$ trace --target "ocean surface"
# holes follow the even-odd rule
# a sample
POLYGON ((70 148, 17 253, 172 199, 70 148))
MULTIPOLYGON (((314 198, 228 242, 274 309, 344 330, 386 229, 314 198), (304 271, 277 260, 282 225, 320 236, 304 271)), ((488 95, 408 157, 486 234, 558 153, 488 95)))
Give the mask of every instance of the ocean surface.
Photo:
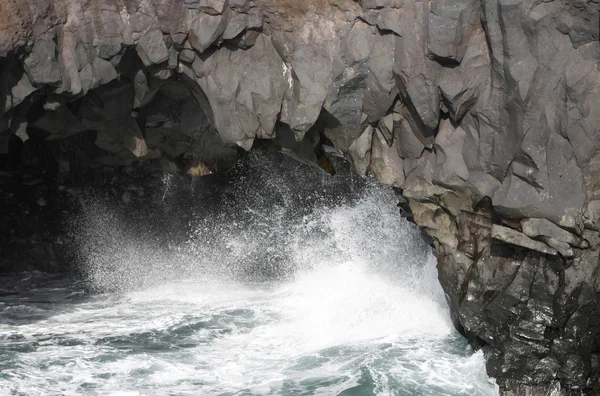
MULTIPOLYGON (((76 276, 24 273, 0 277, 0 395, 354 395, 447 395, 490 396, 499 394, 495 383, 486 376, 482 353, 474 353, 451 325, 443 293, 437 281, 435 258, 421 241, 417 229, 399 216, 395 192, 374 183, 354 193, 353 199, 323 199, 333 190, 326 186, 317 196, 289 189, 281 191, 281 179, 272 184, 280 195, 276 203, 260 199, 276 193, 252 179, 223 210, 214 209, 195 218, 185 239, 168 246, 128 232, 108 204, 91 204, 81 231, 80 264, 83 270, 76 276), (290 213, 303 199, 311 203, 290 213)), ((168 200, 168 179, 162 196, 168 200)), ((262 174, 263 183, 274 176, 262 174)))

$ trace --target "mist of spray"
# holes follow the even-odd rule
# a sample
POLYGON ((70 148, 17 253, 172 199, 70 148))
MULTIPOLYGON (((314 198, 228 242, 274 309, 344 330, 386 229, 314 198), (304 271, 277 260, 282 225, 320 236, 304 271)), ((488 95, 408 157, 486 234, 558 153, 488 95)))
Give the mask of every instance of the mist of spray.
MULTIPOLYGON (((413 226, 401 218, 395 205, 397 198, 393 190, 374 181, 361 179, 346 172, 332 178, 316 169, 289 160, 281 154, 258 152, 241 162, 223 184, 197 185, 197 193, 187 191, 185 197, 169 195, 177 193, 178 183, 171 176, 163 191, 155 191, 161 206, 172 207, 167 211, 141 208, 123 209, 123 203, 104 200, 88 200, 82 213, 76 220, 78 255, 83 274, 93 290, 132 290, 179 279, 200 278, 226 279, 250 282, 293 279, 299 272, 326 266, 336 266, 344 262, 360 262, 377 272, 399 279, 415 278, 408 275, 422 271, 430 253, 413 226), (131 216, 131 210, 147 211, 147 216, 131 216), (153 233, 151 224, 157 224, 165 230, 153 233)), ((184 178, 179 183, 187 183, 184 178)))
MULTIPOLYGON (((87 288, 99 293, 81 295, 78 284, 59 285, 65 296, 41 322, 23 322, 17 329, 0 327, 0 339, 20 339, 26 354, 9 355, 12 363, 1 374, 10 377, 10 384, 0 376, 0 387, 32 395, 77 394, 85 387, 91 394, 322 395, 374 394, 379 395, 498 395, 498 389, 485 375, 483 354, 467 351, 465 342, 452 328, 430 249, 421 240, 418 230, 399 216, 394 190, 341 172, 335 179, 273 153, 258 152, 250 155, 222 180, 171 178, 144 189, 144 205, 100 198, 86 200, 83 212, 72 220, 78 260, 87 288), (72 306, 72 296, 81 296, 82 301, 72 306)), ((23 304, 21 308, 28 318, 32 307, 23 304)))

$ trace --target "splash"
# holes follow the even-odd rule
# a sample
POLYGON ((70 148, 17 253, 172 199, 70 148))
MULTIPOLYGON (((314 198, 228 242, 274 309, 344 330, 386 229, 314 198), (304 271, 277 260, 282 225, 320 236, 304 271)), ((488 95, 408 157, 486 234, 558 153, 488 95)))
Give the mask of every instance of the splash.
MULTIPOLYGON (((123 209, 121 203, 92 200, 88 201, 82 215, 75 220, 80 266, 91 288, 98 291, 114 290, 129 291, 173 280, 195 278, 232 279, 240 281, 291 280, 301 270, 325 266, 335 266, 354 257, 388 274, 398 274, 400 264, 404 271, 415 271, 427 259, 428 249, 410 224, 399 219, 394 191, 371 180, 358 179, 349 173, 340 172, 336 178, 325 176, 317 170, 292 161, 280 154, 258 152, 241 163, 225 184, 211 185, 211 195, 202 195, 205 190, 201 185, 198 191, 187 196, 184 203, 164 190, 160 194, 159 209, 149 208, 132 220, 136 208, 123 209), (158 232, 153 234, 151 221, 158 225, 158 232)), ((172 176, 169 180, 170 191, 178 190, 177 180, 172 176)), ((187 184, 186 179, 180 179, 179 184, 187 184)))
MULTIPOLYGON (((79 248, 86 282, 55 283, 53 305, 40 307, 36 293, 47 293, 48 287, 36 284, 35 275, 28 280, 30 297, 19 296, 20 282, 11 282, 15 298, 0 304, 0 348, 0 361, 5 361, 0 376, 0 389, 28 394, 129 394, 158 395, 167 393, 181 395, 497 395, 497 389, 485 376, 483 355, 470 352, 465 341, 453 330, 439 285, 436 280, 435 259, 419 237, 417 230, 398 215, 395 191, 370 181, 355 181, 351 187, 335 179, 325 180, 311 169, 271 162, 256 156, 243 165, 243 171, 234 175, 235 183, 222 186, 220 205, 203 210, 187 205, 192 214, 176 236, 160 242, 137 220, 132 224, 115 208, 100 202, 90 203, 79 226, 84 232, 79 248), (90 295, 80 293, 83 286, 103 293, 90 295), (39 309, 50 309, 48 314, 33 314, 39 309)), ((200 189, 190 196, 202 202, 200 189)))

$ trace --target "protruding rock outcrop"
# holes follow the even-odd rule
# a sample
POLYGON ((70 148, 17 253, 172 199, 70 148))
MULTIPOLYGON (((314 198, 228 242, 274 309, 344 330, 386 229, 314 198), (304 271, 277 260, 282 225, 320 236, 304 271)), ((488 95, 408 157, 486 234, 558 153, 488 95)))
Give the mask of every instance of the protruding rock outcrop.
MULTIPOLYGON (((17 169, 29 145, 44 147, 45 141, 79 137, 89 162, 111 167, 138 161, 157 164, 166 171, 201 175, 227 167, 239 150, 250 150, 255 139, 271 139, 298 158, 333 172, 327 152, 345 156, 361 175, 369 173, 402 190, 414 219, 431 236, 439 261, 440 276, 456 325, 488 358, 488 370, 508 393, 555 387, 589 390, 599 385, 600 341, 598 261, 600 234, 600 77, 599 6, 596 0, 539 3, 528 0, 463 0, 459 1, 381 0, 217 0, 143 1, 1 0, 0 49, 1 64, 0 151, 4 168, 17 169)), ((54 167, 58 173, 63 165, 47 160, 41 165, 54 167)))

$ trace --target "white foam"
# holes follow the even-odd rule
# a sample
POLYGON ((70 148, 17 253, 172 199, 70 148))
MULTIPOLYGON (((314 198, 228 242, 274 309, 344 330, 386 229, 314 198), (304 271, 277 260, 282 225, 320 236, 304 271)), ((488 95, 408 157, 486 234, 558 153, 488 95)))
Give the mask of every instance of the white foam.
MULTIPOLYGON (((142 291, 131 292, 119 297, 80 305, 76 311, 59 314, 35 324, 20 326, 16 331, 30 341, 36 340, 43 346, 23 356, 27 374, 13 380, 19 390, 32 394, 55 393, 76 394, 82 383, 94 383, 99 394, 134 394, 140 386, 142 394, 161 394, 161 389, 183 394, 193 394, 194 390, 212 394, 250 389, 257 394, 279 394, 285 381, 299 382, 320 377, 348 377, 341 383, 324 386, 317 394, 331 394, 356 385, 360 371, 357 366, 372 366, 373 376, 379 383, 381 394, 386 394, 388 377, 412 376, 449 389, 464 389, 465 394, 494 394, 474 392, 472 371, 482 373, 482 360, 479 355, 463 357, 428 349, 435 345, 440 348, 453 333, 442 307, 430 296, 391 283, 377 274, 369 273, 361 263, 348 262, 337 266, 317 268, 300 273, 295 281, 269 288, 256 289, 233 283, 192 284, 188 282, 168 284, 142 291), (165 332, 216 318, 215 325, 190 334, 191 349, 156 353, 117 353, 104 339, 165 332), (80 340, 74 347, 56 345, 58 339, 80 340), (311 358, 320 363, 297 368, 302 360, 311 358), (328 356, 327 351, 336 347, 348 350, 328 356), (383 359, 387 366, 380 367, 367 361, 383 359), (399 352, 399 357, 384 356, 387 349, 399 352), (53 364, 51 372, 39 368, 42 364, 53 364), (98 361, 102 355, 113 356, 107 362, 98 361), (103 373, 111 373, 107 379, 97 379, 103 373), (57 366, 59 360, 67 363, 57 366)), ((0 326, 0 335, 8 330, 0 326)))
MULTIPOLYGON (((101 288, 115 284, 120 292, 98 296, 38 321, 15 326, 0 323, 0 347, 17 345, 15 341, 6 341, 8 336, 20 336, 22 346, 38 345, 14 357, 16 364, 0 378, 0 387, 30 395, 60 394, 139 395, 204 395, 233 394, 246 390, 257 395, 307 394, 332 395, 361 384, 367 375, 378 395, 407 394, 434 395, 496 395, 498 390, 486 379, 482 355, 454 349, 460 342, 449 320, 441 289, 436 281, 435 260, 419 246, 414 229, 398 216, 391 190, 375 188, 357 204, 320 209, 293 224, 225 225, 213 229, 209 239, 203 224, 180 255, 157 255, 149 244, 110 229, 114 224, 110 217, 102 219, 103 235, 119 235, 122 248, 109 258, 100 251, 90 257, 89 279, 101 288), (286 280, 254 284, 238 280, 230 266, 244 266, 244 257, 261 249, 269 233, 276 234, 276 243, 266 246, 270 249, 280 248, 289 251, 288 264, 292 270, 286 280), (225 250, 216 242, 227 241, 225 250), (147 258, 141 266, 139 256, 147 258)), ((0 307, 0 313, 13 308, 0 307)))

